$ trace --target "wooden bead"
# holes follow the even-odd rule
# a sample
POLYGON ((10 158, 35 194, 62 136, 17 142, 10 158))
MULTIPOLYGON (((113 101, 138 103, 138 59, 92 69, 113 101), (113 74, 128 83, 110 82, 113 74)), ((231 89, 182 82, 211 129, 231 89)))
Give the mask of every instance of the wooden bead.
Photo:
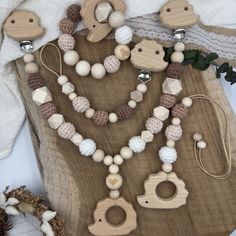
POLYGON ((108 155, 104 157, 103 163, 108 166, 109 166, 113 164, 113 160, 112 156, 108 155))
POLYGON ((154 108, 153 112, 153 116, 157 118, 162 121, 166 120, 169 116, 170 111, 168 110, 170 109, 168 109, 163 106, 159 106, 155 108, 154 108))
POLYGON ((80 146, 78 145, 85 139, 82 137, 83 136, 78 133, 76 133, 72 136, 71 141, 71 142, 75 144, 76 146, 80 146))
POLYGON ((175 145, 175 141, 171 140, 167 140, 166 145, 168 147, 173 148, 175 145))
POLYGON ((184 54, 182 52, 176 51, 177 52, 173 52, 171 55, 171 60, 172 62, 181 63, 184 61, 184 54))
POLYGON ((115 164, 113 164, 109 166, 109 173, 113 174, 117 174, 119 171, 119 166, 115 164))
POLYGON ((109 122, 112 123, 116 123, 118 121, 118 117, 117 117, 116 113, 110 113, 109 116, 109 122))
POLYGON ((147 91, 147 86, 145 84, 139 83, 141 84, 138 84, 136 88, 139 92, 144 93, 147 91))
POLYGON ((114 51, 114 55, 120 60, 122 61, 128 59, 130 55, 131 51, 130 53, 130 49, 127 45, 123 45, 119 44, 121 45, 117 45, 114 51))
POLYGON ((23 57, 23 61, 26 63, 34 62, 35 58, 33 54, 27 53, 29 54, 25 54, 23 57))
POLYGON ((163 83, 162 85, 163 93, 170 94, 175 96, 179 95, 179 94, 182 90, 182 85, 180 80, 176 79, 169 78, 167 77, 163 83))
POLYGON ((171 172, 173 168, 172 165, 173 164, 168 163, 164 163, 162 166, 162 170, 167 173, 171 172))
POLYGON ((49 125, 52 129, 56 129, 65 122, 63 115, 56 113, 57 114, 53 114, 48 120, 49 125))
POLYGON ((122 156, 118 154, 114 156, 113 160, 116 165, 121 165, 124 161, 125 160, 121 157, 122 156))
POLYGON ((32 74, 40 72, 39 71, 39 67, 36 63, 32 62, 30 62, 26 64, 25 67, 25 72, 29 74, 32 74))
POLYGON ((77 97, 77 94, 73 92, 69 94, 68 98, 72 101, 77 97))
POLYGON ((117 174, 109 174, 106 179, 106 184, 109 189, 114 190, 119 189, 122 185, 123 181, 121 175, 117 174))
POLYGON ((78 75, 83 76, 88 76, 90 72, 91 67, 89 63, 87 61, 83 60, 82 60, 77 63, 75 68, 78 75))
POLYGON ((142 131, 141 135, 141 139, 147 143, 148 142, 152 142, 154 137, 154 136, 150 131, 146 130, 145 130, 143 131, 142 131))
POLYGON ((78 52, 74 50, 70 50, 70 51, 65 52, 65 55, 64 53, 63 59, 66 65, 70 66, 74 66, 79 60, 80 57, 79 56, 78 52))
POLYGON ((180 125, 181 121, 179 118, 175 117, 172 119, 172 124, 175 125, 180 125))
POLYGON ((182 102, 183 105, 187 107, 191 107, 192 103, 192 99, 188 97, 184 97, 181 102, 182 102))
POLYGON ((202 139, 202 135, 199 133, 194 133, 193 136, 193 140, 197 141, 201 141, 202 139))
POLYGON ((197 147, 200 149, 205 149, 206 147, 206 142, 202 141, 198 141, 197 143, 197 147))
POLYGON ((134 100, 130 100, 128 103, 128 106, 133 109, 137 106, 137 104, 134 100))
POLYGON ((134 100, 136 102, 141 102, 143 100, 143 96, 142 92, 141 92, 137 90, 133 91, 130 93, 130 99, 134 100))
POLYGON ((183 52, 185 50, 185 46, 183 42, 177 42, 174 46, 174 50, 176 51, 183 52))
POLYGON ((103 150, 97 149, 92 156, 93 160, 96 162, 102 162, 104 160, 105 154, 103 150))
POLYGON ((68 82, 62 86, 62 93, 66 94, 64 95, 68 95, 73 92, 74 92, 75 87, 74 86, 72 83, 68 82))
POLYGON ((95 16, 97 21, 101 23, 107 22, 110 14, 113 10, 113 9, 110 3, 105 1, 104 2, 100 2, 97 6, 95 10, 95 16))
POLYGON ((57 80, 58 84, 63 85, 67 83, 68 81, 68 77, 64 75, 60 75, 57 80))
POLYGON ((133 151, 128 147, 127 146, 123 147, 120 151, 120 155, 121 155, 123 159, 128 159, 132 158, 133 154, 133 151))
POLYGON ((50 92, 46 86, 39 88, 33 91, 32 92, 32 99, 37 105, 41 105, 48 102, 52 101, 52 96, 50 92))
POLYGON ((90 108, 85 112, 85 116, 90 119, 93 118, 94 114, 95 114, 95 110, 92 108, 90 108))
POLYGON ((110 191, 109 195, 111 199, 115 199, 119 198, 120 194, 121 193, 117 190, 113 190, 111 191, 110 191))
POLYGON ((106 74, 106 70, 103 64, 99 63, 94 64, 91 68, 91 75, 96 79, 102 79, 106 74))
POLYGON ((125 17, 123 12, 119 11, 113 11, 109 16, 109 23, 112 28, 117 28, 123 26, 125 22, 125 17))

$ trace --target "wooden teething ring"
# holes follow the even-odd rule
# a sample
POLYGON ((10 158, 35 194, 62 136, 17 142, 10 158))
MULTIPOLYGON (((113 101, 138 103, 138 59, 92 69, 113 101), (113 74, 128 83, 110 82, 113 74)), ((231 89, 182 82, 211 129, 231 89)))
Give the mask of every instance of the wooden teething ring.
POLYGON ((88 228, 90 233, 97 236, 110 236, 121 235, 125 235, 129 234, 132 230, 136 229, 137 225, 137 219, 136 221, 137 216, 135 211, 132 205, 125 200, 125 199, 121 197, 117 199, 115 199, 107 198, 97 203, 97 206, 94 212, 94 217, 95 223, 89 226, 88 228), (119 225, 113 225, 106 221, 106 212, 111 208, 115 206, 121 207, 124 210, 126 214, 126 218, 124 222, 123 222, 119 225))
POLYGON ((144 184, 145 190, 145 194, 140 196, 137 196, 137 200, 140 205, 146 208, 163 209, 170 209, 177 208, 181 206, 186 204, 186 200, 188 195, 188 192, 185 187, 185 183, 180 179, 177 176, 174 172, 168 173, 166 173, 162 171, 161 171, 156 174, 149 175, 148 179, 146 180, 144 184), (173 196, 172 196, 168 198, 162 198, 157 195, 156 190, 157 186, 161 183, 167 181, 169 181, 173 183, 176 187, 176 191, 173 196))

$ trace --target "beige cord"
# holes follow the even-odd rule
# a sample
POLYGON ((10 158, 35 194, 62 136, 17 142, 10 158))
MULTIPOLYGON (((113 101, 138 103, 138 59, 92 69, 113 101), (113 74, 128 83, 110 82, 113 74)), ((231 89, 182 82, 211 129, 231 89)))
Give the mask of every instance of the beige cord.
MULTIPOLYGON (((223 107, 219 104, 206 95, 202 94, 194 94, 196 95, 192 95, 189 97, 193 100, 195 99, 199 99, 208 100, 215 108, 219 107, 222 112, 224 116, 226 128, 225 134, 224 134, 221 123, 222 122, 219 122, 220 130, 220 135, 223 146, 223 150, 225 155, 226 160, 227 168, 226 172, 223 174, 214 174, 209 172, 205 167, 202 161, 202 149, 197 148, 197 141, 194 141, 194 148, 193 146, 194 151, 194 155, 197 162, 201 170, 206 174, 216 179, 217 179, 221 180, 226 178, 230 175, 231 171, 232 158, 231 155, 231 149, 229 133, 229 122, 225 111, 223 107)), ((220 117, 216 111, 217 119, 220 121, 220 117)))
POLYGON ((61 75, 62 75, 62 55, 59 48, 54 44, 52 43, 46 43, 48 44, 44 45, 40 51, 40 60, 43 66, 49 71, 58 77, 61 75), (49 46, 54 46, 52 47, 56 48, 57 51, 59 56, 59 73, 58 73, 46 65, 43 59, 43 53, 46 47, 48 47, 49 46))

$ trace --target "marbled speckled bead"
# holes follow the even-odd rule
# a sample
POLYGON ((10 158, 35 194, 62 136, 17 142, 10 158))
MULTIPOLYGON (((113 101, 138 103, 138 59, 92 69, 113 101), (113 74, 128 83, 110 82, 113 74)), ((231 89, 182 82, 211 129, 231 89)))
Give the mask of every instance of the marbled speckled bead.
POLYGON ((89 100, 85 97, 81 96, 79 96, 75 98, 72 102, 72 104, 75 110, 79 113, 83 113, 87 111, 90 107, 90 105, 89 100))
POLYGON ((75 41, 74 37, 68 34, 63 34, 59 37, 58 41, 58 45, 62 50, 66 52, 73 49, 75 45, 75 41))
POLYGON ((99 110, 98 112, 97 110, 93 116, 93 120, 96 125, 103 126, 107 124, 108 122, 108 113, 105 111, 103 111, 99 110))
POLYGON ((119 120, 125 120, 129 119, 132 115, 133 113, 133 109, 129 107, 129 106, 125 104, 125 105, 120 106, 116 111, 116 114, 119 120))
POLYGON ((182 119, 186 117, 188 113, 188 108, 181 103, 176 104, 173 108, 172 107, 171 113, 173 117, 176 117, 182 119))
POLYGON ((64 122, 57 130, 59 136, 65 139, 71 139, 76 132, 75 128, 73 124, 69 122, 64 122))
POLYGON ((160 101, 160 105, 165 107, 169 109, 170 108, 171 108, 175 105, 176 101, 176 97, 172 95, 168 94, 163 94, 162 96, 161 94, 160 101))
POLYGON ((157 118, 155 117, 150 117, 152 118, 148 118, 146 122, 146 129, 152 133, 152 134, 156 134, 162 130, 163 126, 163 122, 157 118))
POLYGON ((59 28, 62 33, 65 34, 72 34, 75 28, 75 23, 71 21, 71 20, 67 18, 63 18, 60 22, 59 24, 59 28))

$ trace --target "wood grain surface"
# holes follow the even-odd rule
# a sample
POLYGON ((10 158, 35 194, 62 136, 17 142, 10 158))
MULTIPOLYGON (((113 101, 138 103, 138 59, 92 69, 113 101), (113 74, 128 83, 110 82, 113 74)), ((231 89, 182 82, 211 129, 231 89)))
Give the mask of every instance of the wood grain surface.
MULTIPOLYGON (((161 163, 157 154, 160 147, 164 145, 165 139, 163 133, 156 136, 143 153, 136 155, 121 167, 121 172, 124 177, 124 184, 121 190, 123 196, 127 201, 132 202, 137 212, 138 222, 138 228, 129 235, 134 236, 163 236, 228 235, 236 226, 236 174, 235 170, 236 132, 236 121, 225 95, 211 68, 202 73, 190 67, 186 67, 182 80, 183 90, 179 97, 196 93, 206 93, 224 105, 231 123, 231 140, 233 155, 233 170, 230 179, 221 181, 210 178, 201 172, 194 158, 192 134, 197 131, 202 132, 208 146, 204 153, 203 161, 211 171, 221 171, 224 167, 222 148, 219 137, 219 124, 215 117, 216 112, 207 102, 199 101, 194 103, 187 118, 183 121, 183 138, 177 144, 178 160, 174 165, 174 170, 179 178, 183 179, 189 192, 187 204, 177 209, 170 210, 148 209, 139 206, 136 201, 136 196, 144 193, 144 182, 150 173, 155 173, 161 169, 161 163)), ((108 172, 107 168, 103 165, 94 163, 90 158, 82 157, 76 147, 69 141, 61 139, 54 130, 50 129, 46 121, 44 121, 38 109, 32 101, 30 91, 27 86, 27 78, 25 73, 22 58, 15 62, 19 73, 19 84, 25 104, 30 123, 33 140, 45 186, 52 205, 65 219, 67 223, 67 235, 89 236, 88 225, 93 223, 93 213, 98 201, 108 197, 108 191, 105 186, 105 178, 108 172)), ((44 70, 41 65, 41 71, 52 94, 59 111, 65 116, 66 120, 73 122, 78 130, 86 137, 91 137, 96 141, 98 148, 102 148, 107 153, 112 155, 118 153, 122 146, 127 145, 129 138, 140 133, 144 127, 145 121, 152 113, 153 108, 157 105, 161 94, 161 84, 165 77, 165 72, 152 74, 153 79, 148 85, 149 89, 142 102, 138 106, 133 117, 126 121, 104 127, 99 127, 89 120, 85 116, 74 111, 70 102, 61 92, 54 75, 44 70)), ((64 72, 76 85, 78 94, 87 96, 94 108, 112 111, 119 105, 128 101, 130 92, 137 86, 137 70, 128 62, 122 62, 121 68, 116 74, 108 74, 106 78, 98 81, 91 78, 79 78, 74 69, 64 65, 64 72)), ((88 43, 84 37, 76 35, 76 47, 82 58, 93 63, 102 61, 107 55, 112 54, 116 44, 114 40, 107 40, 94 44, 88 43)), ((45 52, 45 59, 48 64, 54 67, 59 63, 54 49, 48 48, 45 52)), ((114 209, 108 212, 108 220, 116 223, 124 218, 124 213, 114 209)), ((159 194, 168 194, 172 187, 168 185, 161 188, 159 194)), ((39 62, 38 53, 36 51, 37 62, 39 62)))

